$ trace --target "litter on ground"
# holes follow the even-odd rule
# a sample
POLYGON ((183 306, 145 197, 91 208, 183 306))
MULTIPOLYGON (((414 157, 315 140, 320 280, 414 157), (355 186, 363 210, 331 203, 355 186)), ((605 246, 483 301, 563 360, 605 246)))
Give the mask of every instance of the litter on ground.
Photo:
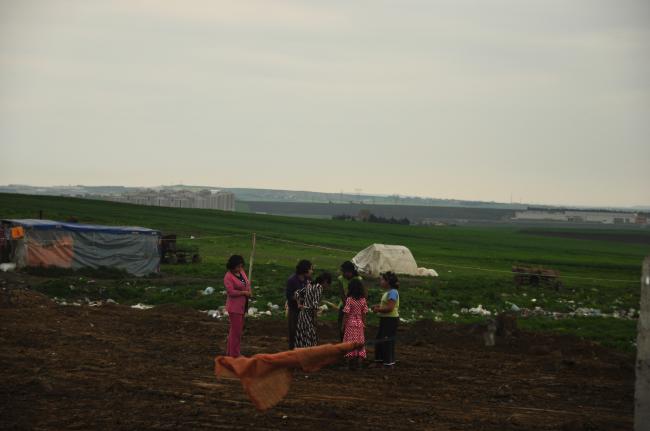
POLYGON ((142 310, 145 310, 153 308, 155 306, 143 304, 141 303, 137 303, 139 304, 132 305, 131 308, 142 310))
POLYGON ((486 316, 491 316, 492 313, 488 310, 483 308, 482 304, 477 305, 479 306, 473 308, 467 309, 465 308, 461 310, 461 313, 467 313, 475 315, 486 316), (462 311, 465 310, 467 311, 462 311))
POLYGON ((14 263, 1 263, 0 266, 0 270, 4 272, 13 271, 15 270, 16 266, 16 264, 14 263))

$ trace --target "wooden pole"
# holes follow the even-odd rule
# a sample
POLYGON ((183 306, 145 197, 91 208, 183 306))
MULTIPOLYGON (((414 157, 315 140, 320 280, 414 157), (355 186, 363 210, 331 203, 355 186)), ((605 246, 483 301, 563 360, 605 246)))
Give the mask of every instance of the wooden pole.
POLYGON ((251 289, 252 287, 252 276, 254 259, 256 246, 256 235, 254 232, 252 235, 252 249, 250 257, 249 266, 248 276, 249 280, 251 283, 251 289))
POLYGON ((641 289, 640 312, 637 325, 637 349, 636 372, 635 403, 635 414, 634 431, 640 431, 647 430, 650 425, 650 255, 644 259, 642 270, 641 289))

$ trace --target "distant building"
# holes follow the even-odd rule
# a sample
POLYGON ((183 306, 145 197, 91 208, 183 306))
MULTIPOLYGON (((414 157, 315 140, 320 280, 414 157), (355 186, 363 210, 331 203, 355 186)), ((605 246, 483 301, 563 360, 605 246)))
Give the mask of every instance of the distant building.
POLYGON ((574 210, 562 210, 528 209, 521 211, 516 211, 513 220, 540 221, 554 221, 584 223, 617 224, 647 224, 647 215, 628 212, 606 211, 574 210))
POLYGON ((235 211, 235 197, 233 193, 221 190, 210 190, 206 189, 198 192, 194 192, 185 190, 181 191, 165 190, 158 191, 152 190, 145 190, 128 193, 109 199, 115 201, 140 205, 181 208, 214 209, 218 210, 231 211, 235 211))
POLYGON ((419 225, 424 226, 447 226, 447 224, 438 220, 430 218, 423 218, 419 223, 419 225))
POLYGON ((363 210, 360 210, 357 216, 357 220, 360 221, 364 221, 362 222, 368 221, 371 215, 371 214, 370 210, 366 209, 361 209, 363 210))

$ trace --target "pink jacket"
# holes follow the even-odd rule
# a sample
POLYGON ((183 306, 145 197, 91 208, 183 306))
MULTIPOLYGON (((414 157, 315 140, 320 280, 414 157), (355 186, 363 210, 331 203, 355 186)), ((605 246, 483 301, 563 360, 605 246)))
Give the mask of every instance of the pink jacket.
POLYGON ((227 271, 224 277, 224 286, 227 292, 226 309, 227 313, 246 314, 246 308, 247 298, 243 292, 250 291, 250 283, 244 271, 241 272, 247 285, 243 286, 241 281, 233 274, 229 271, 227 271))

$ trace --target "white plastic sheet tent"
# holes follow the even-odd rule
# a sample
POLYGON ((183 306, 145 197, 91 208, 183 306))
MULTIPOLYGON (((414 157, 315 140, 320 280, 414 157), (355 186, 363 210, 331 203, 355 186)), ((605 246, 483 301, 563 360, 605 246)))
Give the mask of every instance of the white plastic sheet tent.
POLYGON ((437 272, 433 269, 419 268, 410 250, 406 246, 395 245, 373 244, 358 253, 352 260, 359 271, 364 274, 375 277, 379 276, 383 272, 391 271, 396 273, 417 276, 430 276, 434 277, 438 276, 437 272))

